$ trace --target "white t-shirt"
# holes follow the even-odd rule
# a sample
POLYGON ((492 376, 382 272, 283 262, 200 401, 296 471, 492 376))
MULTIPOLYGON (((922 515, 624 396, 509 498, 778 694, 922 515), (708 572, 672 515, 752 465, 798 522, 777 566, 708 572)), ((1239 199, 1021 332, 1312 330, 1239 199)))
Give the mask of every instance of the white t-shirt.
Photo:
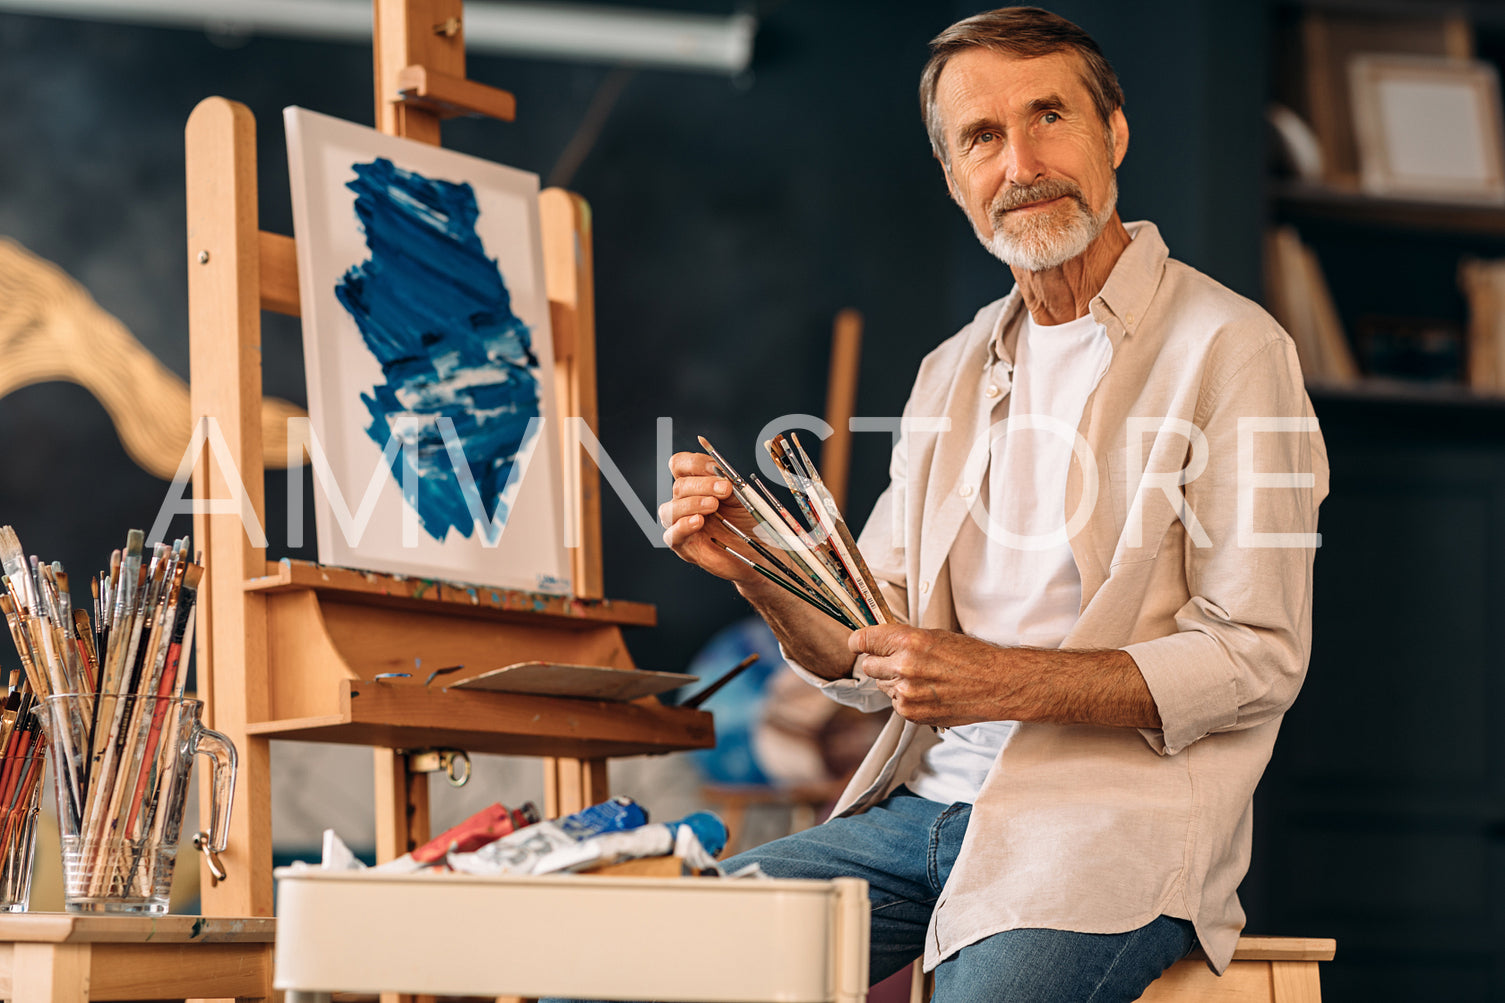
MULTIPOLYGON (((1067 476, 1084 408, 1111 361, 1112 346, 1102 326, 1089 315, 1060 325, 1037 326, 1026 310, 1017 342, 1011 392, 992 405, 993 417, 985 485, 949 553, 950 578, 958 622, 963 633, 1002 646, 1058 647, 1073 627, 1080 612, 1081 580, 1070 549, 1064 508, 1067 476)), ((1014 723, 999 721, 952 727, 941 733, 942 741, 928 751, 908 785, 917 795, 945 803, 973 801, 1014 723)))

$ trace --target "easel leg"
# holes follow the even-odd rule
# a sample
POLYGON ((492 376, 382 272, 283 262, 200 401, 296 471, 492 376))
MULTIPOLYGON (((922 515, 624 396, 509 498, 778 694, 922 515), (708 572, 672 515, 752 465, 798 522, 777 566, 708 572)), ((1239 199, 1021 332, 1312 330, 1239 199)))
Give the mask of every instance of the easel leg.
MULTIPOLYGON (((399 857, 427 841, 430 835, 429 774, 409 772, 407 757, 398 750, 374 749, 376 821, 376 853, 378 862, 385 862, 399 857)), ((382 993, 380 1003, 434 1003, 434 997, 389 993, 382 993)))
POLYGON ((14 969, 12 975, 13 999, 27 1003, 85 1003, 88 999, 91 950, 89 944, 48 944, 16 943, 14 947, 14 969))
POLYGON ((573 813, 608 798, 607 760, 600 759, 544 758, 545 815, 549 818, 556 818, 573 813))
POLYGON ((407 853, 429 839, 429 802, 428 773, 410 773, 406 756, 397 750, 379 748, 374 750, 376 821, 376 853, 378 862, 386 862, 407 853))

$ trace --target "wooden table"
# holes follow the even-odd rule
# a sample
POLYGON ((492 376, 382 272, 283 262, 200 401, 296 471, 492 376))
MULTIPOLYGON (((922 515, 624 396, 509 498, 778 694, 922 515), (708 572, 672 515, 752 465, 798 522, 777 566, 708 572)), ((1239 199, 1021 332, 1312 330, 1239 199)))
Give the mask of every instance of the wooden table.
POLYGON ((0 997, 19 1003, 78 1003, 90 999, 117 1000, 208 998, 270 999, 272 993, 274 918, 215 918, 184 915, 153 917, 80 915, 59 913, 0 914, 0 997))

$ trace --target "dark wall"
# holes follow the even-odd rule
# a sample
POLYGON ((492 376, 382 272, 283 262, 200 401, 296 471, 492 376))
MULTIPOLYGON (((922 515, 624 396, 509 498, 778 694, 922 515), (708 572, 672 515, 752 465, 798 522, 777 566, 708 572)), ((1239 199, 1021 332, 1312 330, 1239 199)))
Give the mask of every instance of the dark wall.
MULTIPOLYGON (((649 508, 658 481, 654 418, 671 416, 678 449, 704 433, 735 455, 751 457, 759 429, 778 414, 822 413, 831 317, 849 305, 867 317, 858 413, 897 414, 919 358, 1012 281, 980 248, 947 197, 920 124, 914 87, 930 35, 973 8, 911 3, 784 2, 764 10, 753 71, 742 80, 667 71, 633 71, 531 60, 471 57, 470 76, 517 93, 518 121, 446 124, 446 145, 551 176, 601 88, 621 87, 603 129, 567 183, 591 201, 595 213, 602 443, 649 508)), ((262 227, 291 233, 280 108, 295 103, 360 122, 371 121, 370 55, 366 47, 273 38, 213 39, 203 33, 0 14, 0 86, 20 98, 0 105, 0 233, 63 267, 176 373, 187 376, 182 127, 197 100, 216 93, 248 104, 259 120, 262 227)), ((1159 220, 1175 253, 1250 293, 1255 284, 1257 166, 1258 4, 1162 0, 1144 5, 1074 2, 1059 8, 1097 35, 1123 76, 1134 140, 1121 176, 1125 217, 1159 220)), ((88 574, 131 527, 151 525, 166 487, 126 459, 101 408, 81 389, 52 383, 0 399, 7 460, 0 472, 0 519, 16 525, 27 548, 88 574)), ((744 612, 740 600, 650 544, 623 506, 608 494, 604 508, 608 592, 659 603, 662 628, 630 638, 641 665, 677 669, 714 630, 744 612)), ((302 356, 296 321, 266 315, 263 352, 266 392, 303 402, 302 356)), ((888 446, 881 435, 857 436, 850 513, 859 522, 883 485, 888 446)), ((275 553, 284 553, 283 475, 268 475, 269 531, 275 553)), ((724 14, 723 3, 681 3, 724 14)))

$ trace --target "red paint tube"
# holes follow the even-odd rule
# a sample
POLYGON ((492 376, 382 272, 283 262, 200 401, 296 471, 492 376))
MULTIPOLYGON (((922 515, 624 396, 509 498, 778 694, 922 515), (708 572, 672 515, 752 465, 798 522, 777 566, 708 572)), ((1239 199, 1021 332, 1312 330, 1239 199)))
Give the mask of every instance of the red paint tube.
POLYGON ((500 803, 493 804, 431 840, 408 855, 415 861, 424 865, 439 862, 450 852, 471 852, 501 837, 539 821, 541 816, 535 805, 529 802, 518 809, 509 809, 500 803))

